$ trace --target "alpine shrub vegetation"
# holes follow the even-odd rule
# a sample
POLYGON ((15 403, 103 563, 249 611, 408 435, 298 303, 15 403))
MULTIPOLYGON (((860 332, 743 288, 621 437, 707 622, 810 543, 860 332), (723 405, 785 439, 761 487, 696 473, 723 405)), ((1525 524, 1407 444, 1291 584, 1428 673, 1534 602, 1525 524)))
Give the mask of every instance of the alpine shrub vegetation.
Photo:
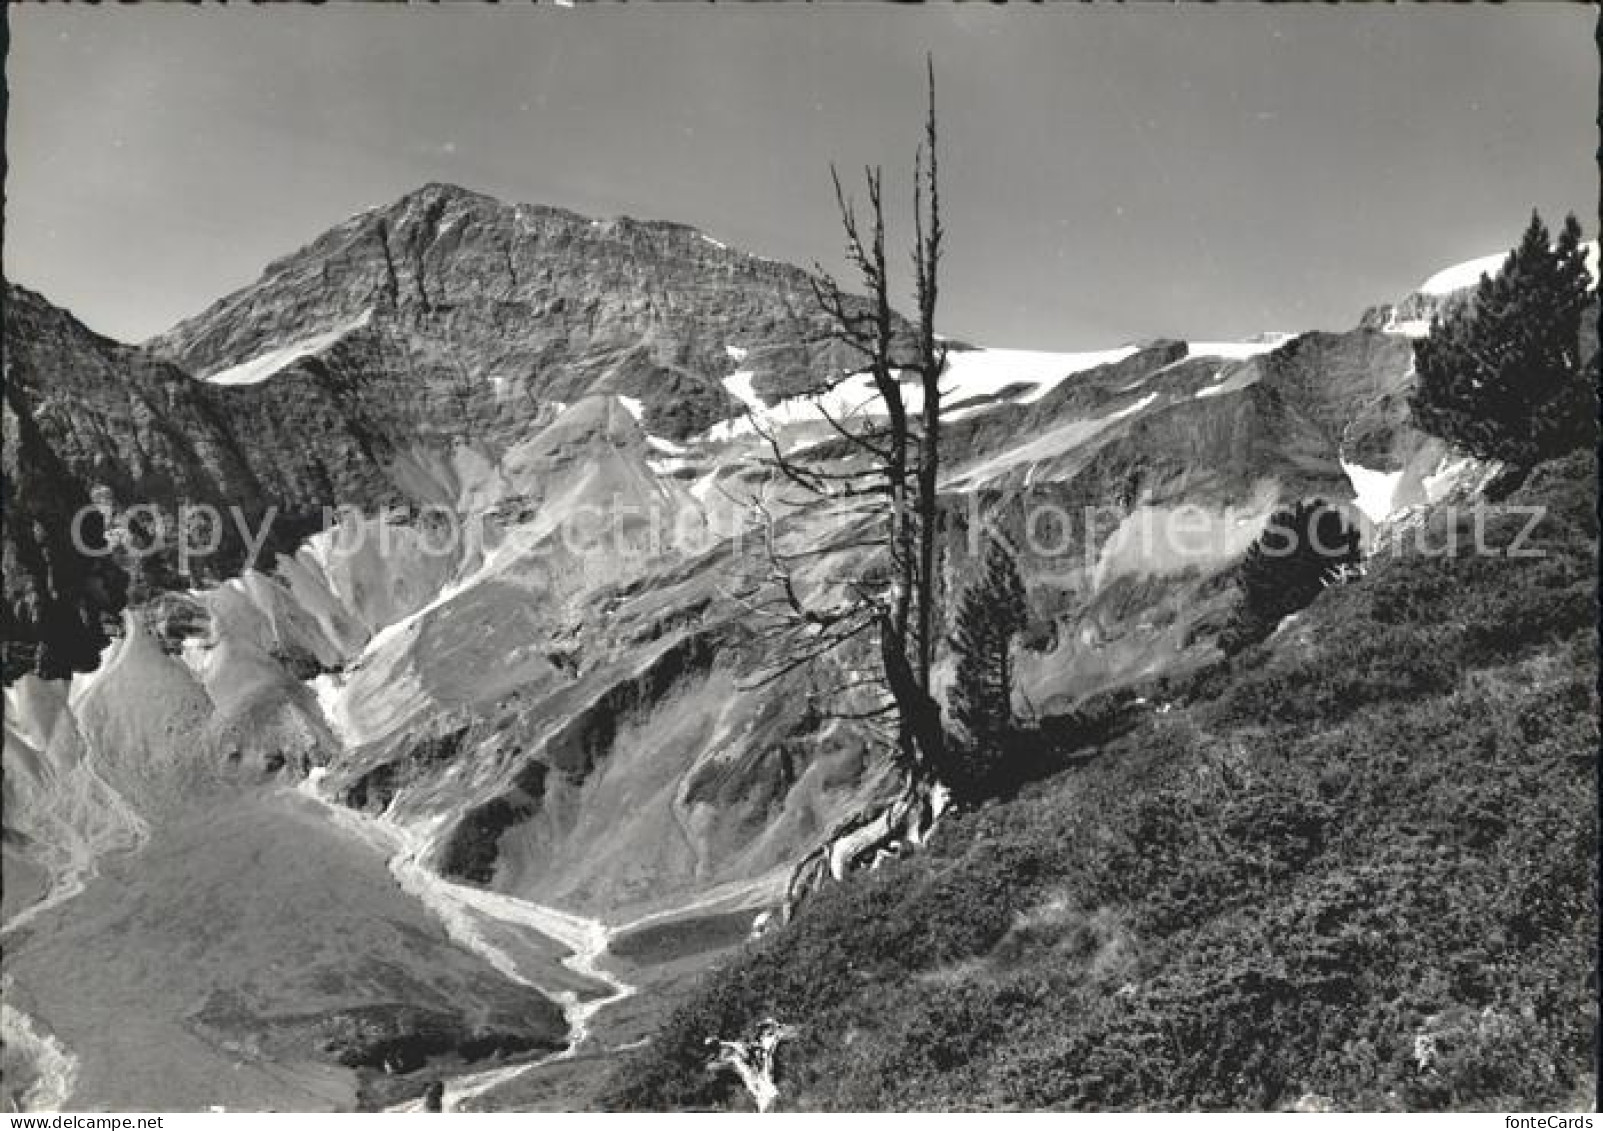
MULTIPOLYGON (((1404 554, 1374 558, 1363 582, 1330 588, 1306 610, 1298 636, 1248 647, 1207 671, 1064 770, 1009 797, 950 814, 921 852, 820 892, 790 924, 748 945, 692 991, 651 1042, 617 1065, 606 1098, 615 1108, 739 1107, 746 1099, 705 1069, 705 1038, 775 1017, 801 1031, 779 1059, 782 1110, 1156 1109, 1549 1110, 1592 1104, 1595 1039, 1597 658, 1593 600, 1598 532, 1595 460, 1579 453, 1538 466, 1511 501, 1546 508, 1530 542, 1542 559, 1404 554), (1491 647, 1496 631, 1516 633, 1513 646, 1491 647)), ((1439 511, 1435 524, 1467 521, 1439 511)))

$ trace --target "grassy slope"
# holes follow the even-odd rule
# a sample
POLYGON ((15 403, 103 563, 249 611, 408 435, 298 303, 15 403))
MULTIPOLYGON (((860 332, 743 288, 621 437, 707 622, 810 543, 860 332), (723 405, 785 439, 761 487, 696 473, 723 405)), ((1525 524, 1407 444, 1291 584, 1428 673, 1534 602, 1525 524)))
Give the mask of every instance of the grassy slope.
MULTIPOLYGON (((792 924, 712 973, 651 1043, 616 1069, 606 1099, 616 1107, 747 1106, 734 1078, 707 1074, 704 1037, 736 1035, 770 1014, 802 1030, 781 1052, 782 1108, 1276 1108, 1302 1103, 1343 1108, 1549 1108, 1591 1103, 1595 1032, 1596 466, 1580 457, 1542 468, 1511 501, 1549 508, 1533 539, 1542 560, 1409 555, 1375 560, 1366 580, 1330 591, 1268 644, 1167 693, 1184 702, 1104 746, 1088 763, 943 825, 928 851, 819 895, 792 924)), ((1526 519, 1512 515, 1488 521, 1489 544, 1507 547, 1526 519)), ((1436 515, 1430 529, 1438 546, 1449 521, 1436 515)))

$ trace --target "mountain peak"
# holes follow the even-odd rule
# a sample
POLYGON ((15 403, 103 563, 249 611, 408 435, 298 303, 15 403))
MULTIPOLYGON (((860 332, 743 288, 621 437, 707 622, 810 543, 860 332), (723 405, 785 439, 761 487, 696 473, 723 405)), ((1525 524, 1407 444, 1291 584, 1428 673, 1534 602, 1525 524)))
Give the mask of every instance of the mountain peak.
MULTIPOLYGON (((799 268, 743 254, 682 223, 621 217, 602 221, 547 205, 513 204, 459 185, 433 181, 350 218, 269 265, 260 278, 146 344, 199 378, 260 381, 299 363, 338 372, 345 381, 394 380, 399 357, 408 381, 454 403, 470 390, 484 419, 516 426, 514 407, 546 399, 571 402, 592 391, 643 397, 649 429, 673 440, 698 432, 739 411, 723 381, 737 368, 748 373, 762 395, 778 398, 812 382, 816 373, 847 362, 819 320, 808 274, 799 268), (750 364, 735 365, 731 348, 753 356, 750 364)), ((440 414, 419 406, 419 420, 440 414)))
MULTIPOLYGON (((513 204, 482 191, 447 182, 432 181, 410 190, 387 205, 380 206, 360 215, 380 214, 391 217, 399 217, 439 209, 490 213, 528 211, 543 213, 564 214, 564 210, 541 205, 513 204)), ((581 219, 577 214, 565 213, 574 219, 581 219)))
POLYGON ((430 181, 403 195, 402 200, 414 197, 427 199, 432 198, 467 198, 500 202, 489 194, 450 182, 430 181))

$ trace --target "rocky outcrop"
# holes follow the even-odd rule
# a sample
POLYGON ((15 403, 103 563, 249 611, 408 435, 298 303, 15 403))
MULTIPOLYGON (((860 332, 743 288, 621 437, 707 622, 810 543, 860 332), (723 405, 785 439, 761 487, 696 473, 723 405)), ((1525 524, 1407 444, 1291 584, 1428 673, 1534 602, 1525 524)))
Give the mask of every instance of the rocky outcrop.
POLYGON ((749 1094, 759 1113, 767 1113, 780 1096, 775 1078, 777 1050, 780 1043, 796 1035, 794 1027, 779 1024, 771 1018, 763 1020, 750 1040, 727 1040, 714 1037, 706 1037, 706 1043, 717 1051, 709 1065, 709 1071, 730 1070, 736 1074, 749 1094))
POLYGON ((251 563, 266 566, 323 522, 325 507, 372 508, 408 497, 387 467, 393 445, 382 444, 353 407, 304 368, 273 389, 212 387, 140 349, 104 339, 32 291, 7 284, 5 295, 5 551, 6 679, 31 669, 52 676, 91 666, 104 641, 93 622, 117 614, 125 589, 138 601, 161 592, 231 577, 251 563), (88 552, 73 549, 75 518, 88 552))
POLYGON ((337 795, 340 804, 377 815, 383 813, 399 790, 419 779, 448 765, 460 755, 469 738, 471 727, 462 726, 438 735, 419 740, 408 745, 393 759, 385 761, 362 773, 337 795))
POLYGON ((3 481, 0 485, 0 504, 4 512, 3 541, 4 603, 0 610, 4 682, 8 684, 30 671, 51 679, 93 669, 116 627, 126 598, 127 575, 117 564, 99 554, 107 548, 105 521, 99 514, 76 526, 84 553, 74 543, 75 517, 91 509, 91 496, 85 484, 75 478, 51 449, 9 378, 4 393, 3 481))
POLYGON ((715 629, 682 636, 634 673, 611 684, 590 703, 578 709, 543 742, 536 756, 527 759, 508 783, 507 790, 467 810, 444 843, 440 859, 440 870, 447 876, 485 883, 493 881, 500 856, 498 838, 509 828, 536 815, 547 793, 549 776, 560 775, 575 787, 580 787, 609 751, 621 729, 644 720, 683 682, 706 673, 714 659, 722 633, 715 629))

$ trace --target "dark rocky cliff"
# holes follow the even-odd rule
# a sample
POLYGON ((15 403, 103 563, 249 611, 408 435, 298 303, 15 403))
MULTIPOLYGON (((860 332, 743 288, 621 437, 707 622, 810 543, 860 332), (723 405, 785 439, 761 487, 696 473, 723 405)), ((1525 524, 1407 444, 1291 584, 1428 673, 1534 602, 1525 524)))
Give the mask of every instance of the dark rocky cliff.
POLYGON ((411 435, 467 432, 493 436, 515 432, 541 402, 574 400, 588 392, 611 392, 641 398, 648 430, 678 440, 738 411, 719 379, 739 369, 752 371, 758 392, 795 391, 844 358, 827 338, 805 271, 728 249, 685 225, 620 218, 601 222, 551 207, 506 204, 453 186, 430 184, 389 205, 351 217, 301 250, 269 265, 261 279, 147 343, 149 349, 203 377, 292 343, 360 322, 347 347, 322 360, 328 379, 348 381, 391 429, 411 435))
MULTIPOLYGON (((402 497, 387 469, 389 443, 369 421, 363 405, 307 361, 271 386, 222 387, 199 382, 173 363, 97 335, 34 292, 8 284, 5 293, 5 668, 7 680, 30 668, 55 676, 92 667, 103 640, 92 623, 115 620, 128 586, 136 600, 163 589, 233 576, 246 562, 247 547, 268 512, 266 562, 320 524, 323 507, 346 504, 367 508, 402 497), (109 545, 105 557, 72 552, 73 519, 92 503, 104 508, 109 545), (176 551, 184 506, 210 506, 224 519, 217 530, 190 528, 191 545, 217 544, 215 551, 181 562, 176 551)), ((90 517, 80 525, 93 536, 102 520, 90 517)))

